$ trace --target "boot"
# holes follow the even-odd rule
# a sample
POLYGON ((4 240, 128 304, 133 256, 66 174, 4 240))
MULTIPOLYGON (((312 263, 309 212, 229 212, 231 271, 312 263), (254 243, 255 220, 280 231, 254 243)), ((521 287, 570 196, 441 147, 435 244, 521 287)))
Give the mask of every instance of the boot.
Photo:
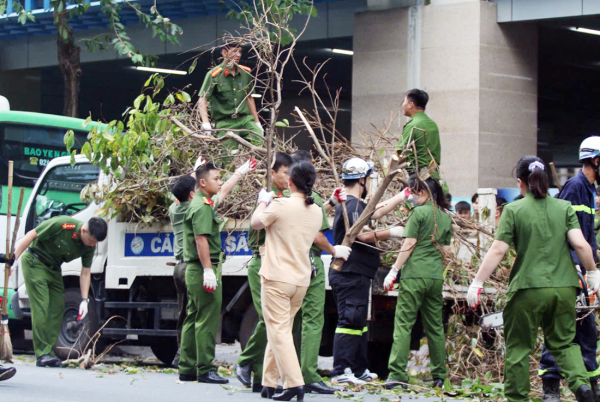
POLYGON ((543 393, 542 402, 561 402, 560 397, 560 379, 554 378, 546 378, 542 377, 543 385, 543 393))
POLYGON ((590 379, 590 384, 592 392, 594 397, 594 401, 596 402, 600 402, 600 392, 598 388, 598 380, 596 379, 590 379))
POLYGON ((583 385, 581 386, 580 386, 576 393, 576 398, 577 402, 594 402, 594 397, 591 388, 587 385, 583 385))

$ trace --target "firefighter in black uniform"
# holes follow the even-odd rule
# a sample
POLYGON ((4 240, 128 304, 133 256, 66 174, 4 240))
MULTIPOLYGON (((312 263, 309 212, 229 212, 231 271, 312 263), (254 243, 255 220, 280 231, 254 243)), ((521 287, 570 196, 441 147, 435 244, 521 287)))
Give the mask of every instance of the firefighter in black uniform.
MULTIPOLYGON (((371 281, 378 269, 380 261, 379 252, 375 249, 362 244, 354 243, 349 259, 343 263, 340 271, 329 269, 329 282, 332 288, 332 293, 337 305, 338 321, 335 333, 333 350, 334 360, 334 367, 330 374, 333 385, 348 383, 356 385, 361 385, 378 378, 377 374, 368 371, 367 347, 368 333, 367 322, 368 306, 371 281)), ((351 226, 358 219, 367 205, 363 200, 366 196, 369 183, 369 177, 373 171, 373 164, 358 158, 351 158, 343 164, 342 177, 347 195, 346 205, 351 226)), ((404 227, 395 227, 387 230, 359 234, 358 241, 374 244, 376 239, 384 240, 390 237, 401 237, 404 227)), ((405 200, 405 191, 379 204, 371 219, 378 219, 391 211, 399 204, 405 200)), ((341 244, 346 234, 342 206, 338 205, 336 209, 333 227, 334 243, 337 245, 341 244)))
MULTIPOLYGON (((576 213, 581 229, 586 240, 590 244, 595 259, 597 259, 597 244, 594 229, 595 207, 595 193, 594 182, 600 180, 599 170, 600 156, 600 137, 595 136, 585 139, 581 144, 579 154, 579 162, 584 164, 578 174, 567 181, 559 194, 558 198, 569 201, 576 213)), ((600 401, 600 394, 598 390, 598 379, 600 375, 599 365, 596 360, 597 348, 597 330, 595 314, 579 313, 577 318, 586 317, 577 322, 574 342, 580 346, 582 355, 590 380, 591 387, 596 401, 600 401)), ((562 377, 559 366, 553 357, 544 346, 538 374, 542 377, 543 385, 543 402, 560 402, 560 381, 562 377)), ((571 254, 575 263, 585 276, 585 269, 575 251, 571 248, 571 254)))

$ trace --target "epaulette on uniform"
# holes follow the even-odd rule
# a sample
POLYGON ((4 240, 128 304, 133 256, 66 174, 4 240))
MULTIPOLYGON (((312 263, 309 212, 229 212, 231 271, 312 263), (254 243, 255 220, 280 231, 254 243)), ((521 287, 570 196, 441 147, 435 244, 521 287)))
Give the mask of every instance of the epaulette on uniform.
POLYGON ((253 70, 250 67, 244 66, 243 65, 239 65, 239 67, 247 72, 251 72, 253 70))
POLYGON ((221 71, 223 71, 224 70, 220 67, 218 67, 210 73, 211 77, 215 78, 221 71))
POLYGON ((214 202, 212 200, 205 197, 202 198, 203 202, 207 205, 210 205, 212 207, 214 206, 214 202))
POLYGON ((72 223, 65 223, 62 225, 62 229, 69 230, 75 229, 76 228, 76 224, 72 223))

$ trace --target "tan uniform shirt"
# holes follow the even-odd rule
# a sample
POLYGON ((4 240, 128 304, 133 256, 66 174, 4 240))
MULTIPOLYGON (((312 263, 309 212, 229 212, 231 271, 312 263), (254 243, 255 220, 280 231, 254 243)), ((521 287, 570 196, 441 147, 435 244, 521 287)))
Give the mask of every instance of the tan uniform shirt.
POLYGON ((262 212, 259 218, 266 228, 266 239, 265 244, 261 249, 261 267, 259 274, 266 279, 306 287, 310 285, 311 266, 309 254, 311 246, 322 225, 322 210, 316 203, 307 207, 303 193, 294 193, 288 198, 278 198, 272 201, 266 210, 262 212))

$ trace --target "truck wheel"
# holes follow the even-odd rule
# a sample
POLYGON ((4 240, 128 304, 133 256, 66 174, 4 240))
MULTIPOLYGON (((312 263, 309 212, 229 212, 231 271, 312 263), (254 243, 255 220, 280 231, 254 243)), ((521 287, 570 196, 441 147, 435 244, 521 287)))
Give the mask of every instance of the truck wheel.
POLYGON ((166 337, 162 337, 154 342, 150 345, 152 351, 156 357, 158 359, 166 365, 170 366, 177 352, 178 348, 177 340, 175 337, 171 338, 166 337))
POLYGON ((253 304, 250 305, 244 314, 242 321, 240 325, 239 336, 240 345, 242 350, 244 350, 248 341, 254 332, 256 326, 259 320, 257 312, 253 304))
MULTIPOLYGON (((90 339, 99 330, 99 321, 96 312, 95 300, 90 298, 87 317, 83 321, 83 323, 77 321, 81 300, 81 296, 79 288, 70 288, 65 291, 64 298, 65 306, 62 324, 58 339, 55 345, 54 350, 56 356, 62 360, 66 360, 72 358, 77 358, 82 354, 90 339)), ((102 348, 99 341, 96 346, 95 354, 102 353, 102 348)))

